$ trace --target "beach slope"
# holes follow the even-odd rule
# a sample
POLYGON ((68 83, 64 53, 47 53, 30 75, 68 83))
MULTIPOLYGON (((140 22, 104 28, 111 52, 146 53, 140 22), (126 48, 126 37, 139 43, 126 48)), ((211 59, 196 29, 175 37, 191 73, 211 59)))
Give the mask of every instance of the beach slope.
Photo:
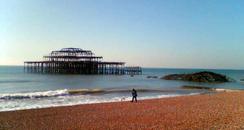
POLYGON ((124 102, 110 103, 92 104, 62 107, 38 109, 7 112, 0 112, 0 129, 10 129, 14 130, 19 129, 59 129, 57 130, 66 129, 143 129, 147 130, 152 129, 244 129, 244 92, 224 92, 216 94, 210 94, 178 97, 158 99, 138 101, 138 103, 124 102))

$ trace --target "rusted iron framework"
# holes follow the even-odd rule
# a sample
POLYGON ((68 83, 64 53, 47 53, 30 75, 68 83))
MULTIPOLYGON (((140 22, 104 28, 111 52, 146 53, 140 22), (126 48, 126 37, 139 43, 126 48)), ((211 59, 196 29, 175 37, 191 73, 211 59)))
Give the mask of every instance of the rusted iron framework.
POLYGON ((142 71, 140 67, 137 68, 133 67, 124 67, 125 63, 123 62, 106 62, 102 61, 103 57, 101 56, 95 56, 93 52, 89 50, 83 50, 79 48, 63 48, 63 49, 56 51, 52 51, 49 55, 45 56, 43 56, 44 60, 42 61, 28 61, 24 62, 24 69, 26 72, 37 73, 44 73, 65 74, 113 74, 117 75, 130 74, 136 75, 134 74, 141 74, 142 71))

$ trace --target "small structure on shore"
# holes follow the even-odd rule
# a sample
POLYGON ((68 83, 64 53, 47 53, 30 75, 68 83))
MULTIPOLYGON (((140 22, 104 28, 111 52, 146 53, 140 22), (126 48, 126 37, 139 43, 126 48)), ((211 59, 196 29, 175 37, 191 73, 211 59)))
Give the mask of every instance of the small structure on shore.
POLYGON ((102 61, 103 57, 101 56, 95 56, 93 52, 89 50, 83 50, 79 48, 63 48, 63 49, 56 51, 52 51, 49 55, 42 57, 45 59, 42 61, 25 61, 24 64, 24 69, 26 72, 39 73, 45 73, 66 74, 113 74, 117 75, 130 74, 137 75, 142 73, 142 71, 141 67, 124 67, 125 63, 123 62, 108 62, 102 61))

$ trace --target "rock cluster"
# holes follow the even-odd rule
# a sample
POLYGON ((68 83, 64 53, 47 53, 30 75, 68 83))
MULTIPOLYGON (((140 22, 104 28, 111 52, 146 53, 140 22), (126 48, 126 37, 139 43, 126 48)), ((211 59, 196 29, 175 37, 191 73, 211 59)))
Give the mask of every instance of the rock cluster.
POLYGON ((198 72, 190 74, 173 74, 167 75, 163 77, 162 78, 162 79, 169 80, 178 80, 189 81, 196 82, 213 83, 217 83, 230 82, 230 80, 227 76, 219 74, 213 72, 205 71, 201 71, 203 72, 198 72))

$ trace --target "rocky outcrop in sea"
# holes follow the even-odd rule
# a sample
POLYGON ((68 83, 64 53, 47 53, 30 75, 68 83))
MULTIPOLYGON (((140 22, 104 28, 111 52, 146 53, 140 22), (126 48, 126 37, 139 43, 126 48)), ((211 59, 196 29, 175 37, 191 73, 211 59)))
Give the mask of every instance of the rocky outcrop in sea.
POLYGON ((231 82, 231 79, 224 75, 215 73, 214 72, 206 71, 201 71, 203 72, 199 72, 188 74, 173 74, 167 75, 161 78, 161 79, 170 80, 179 80, 195 82, 213 83, 218 83, 231 82))

